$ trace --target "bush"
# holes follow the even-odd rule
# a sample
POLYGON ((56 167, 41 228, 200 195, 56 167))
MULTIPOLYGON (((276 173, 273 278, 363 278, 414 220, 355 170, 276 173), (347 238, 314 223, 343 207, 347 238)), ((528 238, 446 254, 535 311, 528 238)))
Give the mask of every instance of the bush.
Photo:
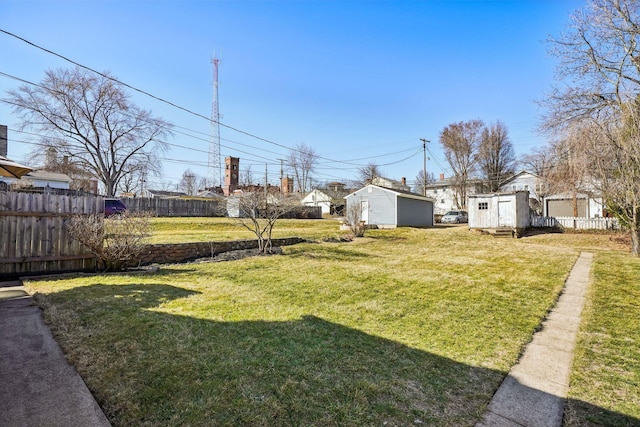
POLYGON ((101 215, 80 215, 72 217, 68 230, 72 237, 89 249, 98 259, 98 269, 102 271, 119 271, 139 265, 142 252, 146 246, 149 235, 151 212, 125 212, 106 219, 101 215))

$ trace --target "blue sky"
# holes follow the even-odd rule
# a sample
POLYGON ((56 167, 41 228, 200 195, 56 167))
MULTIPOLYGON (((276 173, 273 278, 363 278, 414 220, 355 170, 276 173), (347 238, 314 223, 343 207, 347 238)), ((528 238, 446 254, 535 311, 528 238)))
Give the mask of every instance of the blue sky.
MULTIPOLYGON (((388 178, 414 180, 423 163, 421 138, 430 139, 427 170, 437 175, 450 173, 438 142, 439 132, 450 123, 479 118, 488 123, 499 119, 508 126, 517 154, 525 154, 546 141, 534 132, 541 112, 535 102, 553 85, 554 61, 546 54, 548 35, 558 35, 567 25, 570 13, 584 4, 580 1, 558 0, 508 1, 125 1, 22 1, 0 0, 0 28, 99 71, 109 71, 121 81, 209 118, 213 96, 211 56, 216 55, 221 59, 219 71, 219 107, 223 123, 278 145, 221 127, 221 156, 241 157, 241 170, 250 164, 254 177, 263 177, 267 162, 270 181, 278 181, 280 160, 288 155, 286 148, 302 143, 312 147, 321 156, 315 177, 318 182, 355 179, 359 164, 377 163, 388 178)), ((206 175, 210 122, 138 93, 132 93, 133 102, 180 127, 170 142, 190 149, 173 146, 163 159, 163 176, 155 181, 177 183, 187 167, 200 176, 206 175)), ((69 63, 0 32, 0 72, 38 83, 47 69, 73 67, 69 63)), ((30 136, 15 131, 20 121, 6 105, 0 104, 0 122, 9 126, 9 158, 28 162, 33 145, 28 143, 30 136)), ((0 75, 0 96, 19 83, 0 75)))

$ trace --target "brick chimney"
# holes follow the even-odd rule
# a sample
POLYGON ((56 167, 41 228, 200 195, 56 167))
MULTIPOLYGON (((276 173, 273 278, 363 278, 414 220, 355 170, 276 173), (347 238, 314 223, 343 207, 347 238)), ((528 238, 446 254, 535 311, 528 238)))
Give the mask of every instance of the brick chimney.
POLYGON ((440 181, 444 181, 444 173, 440 173, 440 181))
POLYGON ((0 155, 6 157, 8 152, 8 129, 6 125, 0 125, 0 155))
POLYGON ((402 177, 401 180, 402 184, 406 186, 406 177, 402 177))

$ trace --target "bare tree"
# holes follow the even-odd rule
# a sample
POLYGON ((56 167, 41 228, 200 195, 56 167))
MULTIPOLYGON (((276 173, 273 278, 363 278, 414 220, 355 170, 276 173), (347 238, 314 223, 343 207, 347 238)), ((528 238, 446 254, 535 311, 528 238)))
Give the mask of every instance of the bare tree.
POLYGON ((428 171, 425 175, 425 171, 421 169, 417 174, 415 180, 413 184, 413 191, 420 194, 424 195, 426 190, 426 186, 434 182, 435 182, 435 177, 433 173, 429 172, 428 171))
POLYGON ((454 186, 456 194, 456 201, 458 208, 463 209, 466 207, 468 181, 472 176, 475 171, 476 165, 476 158, 475 154, 480 141, 481 134, 484 124, 482 120, 477 119, 464 122, 455 123, 451 124, 444 128, 440 135, 440 142, 443 148, 445 156, 453 172, 455 182, 454 186))
POLYGON ((318 155, 313 148, 303 143, 299 143, 295 148, 291 150, 287 159, 287 165, 292 171, 294 175, 297 191, 302 192, 306 192, 310 189, 311 181, 311 176, 314 171, 318 156, 318 155))
POLYGON ((515 173, 516 162, 513 145, 510 140, 508 134, 508 130, 505 124, 500 121, 496 121, 482 129, 480 141, 477 148, 476 161, 482 177, 486 182, 488 192, 495 192, 499 190, 504 181, 515 173))
POLYGON ((167 146, 159 140, 170 131, 171 125, 163 120, 152 116, 150 112, 140 109, 131 102, 123 86, 107 74, 99 75, 78 67, 68 70, 47 71, 43 81, 36 85, 26 84, 8 92, 8 98, 4 101, 11 105, 24 122, 24 127, 33 127, 44 135, 43 144, 55 147, 62 156, 66 156, 73 164, 94 176, 102 183, 108 196, 114 195, 122 178, 138 169, 129 167, 133 165, 145 165, 152 170, 158 163, 156 154, 167 146))
POLYGON ((293 209, 293 205, 283 198, 279 198, 265 192, 259 191, 248 193, 243 193, 228 199, 227 209, 229 216, 232 216, 237 223, 253 233, 256 237, 258 244, 258 250, 262 253, 270 252, 272 248, 272 232, 278 220, 293 209), (232 209, 235 213, 231 213, 232 209))
POLYGON ((579 215, 578 206, 578 193, 591 193, 591 188, 589 185, 591 181, 590 170, 590 162, 588 157, 584 138, 589 134, 584 129, 572 128, 564 130, 565 135, 560 139, 551 144, 554 162, 551 168, 547 171, 546 176, 554 193, 564 193, 571 196, 573 213, 574 218, 579 215))
POLYGON ((187 169, 182 175, 183 176, 178 184, 178 188, 185 193, 190 196, 192 196, 196 194, 198 190, 198 183, 200 179, 191 169, 187 169))
POLYGON ((551 174, 555 159, 554 148, 550 145, 545 145, 535 149, 529 154, 525 155, 521 160, 521 164, 532 173, 536 175, 535 188, 535 193, 538 199, 530 199, 531 207, 541 216, 544 210, 543 203, 545 197, 555 192, 551 174))
POLYGON ((588 0, 585 8, 572 14, 570 28, 558 38, 550 40, 550 53, 558 59, 558 76, 561 81, 561 89, 555 87, 542 103, 548 108, 543 127, 545 131, 557 133, 574 126, 594 130, 583 143, 590 144, 592 171, 607 203, 607 207, 631 230, 633 255, 640 256, 640 183, 638 168, 640 161, 640 104, 637 97, 640 92, 640 65, 638 39, 640 31, 640 3, 635 0, 588 0))
POLYGON ((358 169, 358 174, 357 185, 364 186, 372 183, 376 177, 382 176, 382 172, 377 164, 373 163, 370 163, 364 166, 363 166, 358 169))
POLYGON ((240 184, 244 186, 250 186, 255 183, 254 182, 254 178, 251 167, 249 164, 240 175, 240 184))

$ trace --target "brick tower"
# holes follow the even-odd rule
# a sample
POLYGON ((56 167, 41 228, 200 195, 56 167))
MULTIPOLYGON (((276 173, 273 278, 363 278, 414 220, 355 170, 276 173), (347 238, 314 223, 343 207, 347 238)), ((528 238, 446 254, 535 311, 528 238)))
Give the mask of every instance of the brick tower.
POLYGON ((223 191, 225 196, 232 194, 237 189, 239 182, 239 163, 240 159, 235 157, 225 157, 225 167, 224 182, 223 191))

